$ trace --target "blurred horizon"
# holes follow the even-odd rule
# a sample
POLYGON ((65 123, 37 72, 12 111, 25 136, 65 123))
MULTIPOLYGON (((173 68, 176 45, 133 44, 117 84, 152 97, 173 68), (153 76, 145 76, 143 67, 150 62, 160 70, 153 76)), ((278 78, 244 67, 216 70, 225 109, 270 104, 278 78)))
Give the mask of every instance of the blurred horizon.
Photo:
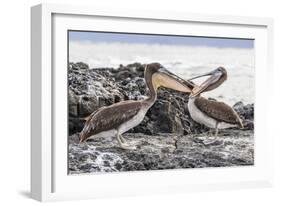
POLYGON ((69 31, 69 41, 87 42, 104 43, 123 43, 146 44, 173 45, 181 46, 198 46, 205 47, 228 48, 248 48, 250 49, 254 47, 254 40, 252 39, 225 38, 221 37, 205 37, 172 35, 154 34, 148 34, 126 33, 105 32, 85 31, 69 31))
POLYGON ((124 34, 88 32, 69 32, 69 62, 83 62, 89 65, 90 68, 118 68, 120 64, 125 65, 137 62, 144 64, 154 62, 158 62, 171 71, 180 76, 187 79, 191 77, 206 73, 220 66, 226 67, 228 74, 228 79, 225 83, 215 90, 204 94, 204 96, 209 96, 228 103, 231 105, 239 101, 250 103, 254 103, 254 92, 255 88, 254 81, 254 68, 255 61, 254 40, 229 39, 198 37, 188 37, 149 35, 124 34))

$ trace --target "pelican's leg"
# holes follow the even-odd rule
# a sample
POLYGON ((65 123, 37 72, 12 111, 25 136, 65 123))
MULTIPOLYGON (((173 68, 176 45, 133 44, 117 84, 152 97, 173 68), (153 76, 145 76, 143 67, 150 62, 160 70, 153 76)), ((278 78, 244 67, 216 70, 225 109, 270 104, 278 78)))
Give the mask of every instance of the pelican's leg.
POLYGON ((218 127, 219 123, 217 121, 215 131, 215 138, 217 138, 218 132, 218 127))
POLYGON ((117 131, 116 136, 117 140, 120 146, 123 147, 124 144, 120 138, 120 135, 117 131))
POLYGON ((216 122, 215 129, 215 133, 213 137, 211 138, 209 137, 206 141, 205 139, 204 144, 206 144, 206 145, 214 143, 217 139, 218 131, 219 122, 216 122))
POLYGON ((134 150, 137 148, 134 146, 129 146, 125 140, 119 132, 117 132, 116 137, 121 148, 128 150, 134 150))
POLYGON ((121 134, 119 136, 122 143, 127 144, 127 142, 121 134))

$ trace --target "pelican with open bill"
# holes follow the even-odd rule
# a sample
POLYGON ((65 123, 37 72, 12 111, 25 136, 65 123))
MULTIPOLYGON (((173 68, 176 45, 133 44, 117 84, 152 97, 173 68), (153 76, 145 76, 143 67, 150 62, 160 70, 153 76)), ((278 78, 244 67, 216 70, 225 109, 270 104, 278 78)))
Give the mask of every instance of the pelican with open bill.
POLYGON ((157 98, 157 89, 162 86, 168 88, 182 92, 190 93, 194 87, 192 83, 184 80, 172 73, 167 70, 160 64, 156 63, 152 63, 145 66, 144 76, 146 84, 149 90, 149 95, 146 99, 142 100, 130 100, 124 101, 108 106, 100 108, 91 114, 87 119, 83 129, 80 134, 80 143, 85 141, 91 138, 102 137, 115 136, 122 149, 135 149, 135 146, 130 146, 125 140, 122 136, 122 134, 141 123, 146 114, 149 109, 155 102, 157 98))
POLYGON ((239 116, 233 108, 223 102, 216 101, 212 100, 209 100, 205 98, 200 96, 201 93, 212 90, 220 86, 227 78, 227 73, 226 69, 222 67, 219 67, 213 71, 206 74, 195 77, 188 80, 188 82, 194 79, 205 76, 211 76, 200 85, 201 86, 195 87, 192 91, 192 93, 189 98, 188 107, 190 115, 193 120, 210 128, 215 128, 215 140, 218 133, 218 129, 222 129, 234 127, 238 127, 243 128, 243 123, 239 116))

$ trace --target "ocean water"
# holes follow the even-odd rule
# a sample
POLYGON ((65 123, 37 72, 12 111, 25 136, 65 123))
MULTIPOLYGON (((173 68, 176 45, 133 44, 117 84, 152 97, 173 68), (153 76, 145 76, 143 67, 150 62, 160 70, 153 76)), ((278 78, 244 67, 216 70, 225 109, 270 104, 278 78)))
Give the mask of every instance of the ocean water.
MULTIPOLYGON (((215 98, 220 101, 223 101, 231 105, 239 101, 243 101, 245 103, 254 103, 255 95, 255 82, 254 49, 236 48, 195 47, 189 46, 179 46, 155 44, 143 44, 109 43, 98 43, 87 41, 69 41, 69 61, 74 62, 79 62, 81 61, 88 64, 90 68, 111 67, 117 68, 120 64, 126 65, 131 63, 138 62, 145 64, 155 62, 159 62, 168 69, 183 78, 188 79, 198 75, 203 74, 215 69, 220 66, 225 67, 228 73, 228 79, 218 88, 212 91, 202 94, 202 96, 215 98)), ((199 84, 205 79, 201 78, 195 81, 199 84)))

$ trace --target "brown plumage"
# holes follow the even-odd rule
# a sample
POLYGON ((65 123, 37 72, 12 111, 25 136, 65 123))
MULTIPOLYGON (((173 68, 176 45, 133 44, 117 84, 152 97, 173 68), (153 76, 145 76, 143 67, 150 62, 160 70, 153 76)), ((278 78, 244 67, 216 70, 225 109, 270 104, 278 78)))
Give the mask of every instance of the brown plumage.
POLYGON ((114 129, 118 129, 120 125, 128 121, 138 113, 142 107, 142 103, 139 101, 127 100, 129 101, 125 101, 114 104, 106 107, 102 107, 97 110, 90 115, 90 116, 86 118, 86 121, 84 127, 86 129, 81 132, 86 135, 83 135, 83 138, 79 141, 83 142, 86 138, 99 133, 103 131, 106 131, 114 129))
POLYGON ((198 108, 200 110, 208 116, 213 118, 219 122, 225 122, 231 124, 235 124, 241 128, 243 128, 243 125, 241 120, 238 114, 228 105, 223 102, 213 101, 215 100, 209 100, 203 97, 197 97, 195 100, 195 104, 198 108))
POLYGON ((193 79, 200 77, 212 75, 199 86, 194 87, 190 96, 188 104, 188 107, 190 115, 193 120, 210 128, 215 128, 215 139, 218 133, 218 129, 222 129, 226 128, 237 127, 243 128, 243 123, 239 116, 233 108, 223 102, 213 101, 215 100, 209 100, 205 98, 200 96, 203 92, 210 91, 220 86, 227 78, 227 73, 226 69, 222 67, 218 67, 217 69, 206 74, 202 75, 192 78, 193 79))
POLYGON ((142 121, 145 115, 149 108, 153 105, 157 98, 157 89, 162 86, 179 91, 186 92, 191 92, 191 85, 188 81, 184 84, 182 79, 168 71, 160 64, 156 63, 146 65, 144 76, 148 88, 150 93, 146 99, 137 101, 132 100, 124 101, 111 105, 112 106, 103 107, 94 112, 88 117, 86 118, 86 122, 83 129, 80 133, 80 142, 83 142, 90 138, 110 136, 116 136, 117 139, 121 147, 125 149, 134 149, 135 147, 128 146, 125 140, 121 134, 136 126, 142 121))

